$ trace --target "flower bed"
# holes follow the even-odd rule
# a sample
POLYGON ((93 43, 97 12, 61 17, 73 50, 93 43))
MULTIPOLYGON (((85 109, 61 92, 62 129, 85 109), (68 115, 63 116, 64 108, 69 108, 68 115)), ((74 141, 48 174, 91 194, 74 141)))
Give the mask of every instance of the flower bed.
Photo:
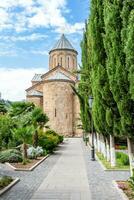
POLYGON ((39 157, 36 159, 29 159, 24 165, 22 162, 14 163, 5 163, 13 169, 17 171, 31 171, 36 167, 48 157, 50 155, 48 155, 44 157, 39 157))
POLYGON ((118 188, 122 190, 128 198, 130 200, 134 200, 134 190, 131 185, 128 181, 116 181, 118 188))
POLYGON ((1 176, 0 179, 0 196, 7 191, 16 184, 19 180, 19 178, 12 179, 14 178, 7 176, 1 176))
POLYGON ((0 177, 0 190, 1 190, 7 186, 13 181, 12 177, 7 176, 4 176, 0 177))

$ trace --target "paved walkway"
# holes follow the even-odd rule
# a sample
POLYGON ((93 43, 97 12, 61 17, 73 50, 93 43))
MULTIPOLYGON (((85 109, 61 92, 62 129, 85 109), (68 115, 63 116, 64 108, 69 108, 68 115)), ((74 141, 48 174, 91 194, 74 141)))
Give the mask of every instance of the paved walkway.
POLYGON ((79 139, 71 139, 66 143, 67 147, 67 149, 63 148, 58 152, 61 153, 61 156, 56 164, 47 177, 42 183, 39 188, 35 193, 32 198, 32 200, 39 199, 47 199, 60 200, 58 199, 65 200, 91 200, 90 196, 88 180, 87 175, 86 167, 81 144, 81 140, 79 139))
POLYGON ((77 139, 67 139, 64 144, 59 147, 57 151, 46 160, 33 171, 31 172, 16 172, 1 164, 0 173, 1 174, 11 175, 15 177, 20 177, 21 181, 0 198, 2 200, 63 200, 123 200, 119 194, 112 184, 112 180, 126 180, 129 176, 129 172, 107 172, 103 170, 98 162, 90 160, 90 152, 89 148, 84 145, 81 139, 75 138, 77 139))

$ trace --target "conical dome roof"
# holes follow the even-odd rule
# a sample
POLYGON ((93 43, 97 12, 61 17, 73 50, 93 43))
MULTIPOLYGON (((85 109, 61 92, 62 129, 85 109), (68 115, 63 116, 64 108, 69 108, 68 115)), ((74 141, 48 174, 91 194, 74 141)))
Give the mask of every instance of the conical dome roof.
POLYGON ((66 37, 64 36, 66 35, 62 34, 61 38, 60 38, 51 50, 50 52, 56 50, 63 50, 61 49, 65 50, 64 49, 68 50, 72 50, 76 52, 77 52, 66 37))

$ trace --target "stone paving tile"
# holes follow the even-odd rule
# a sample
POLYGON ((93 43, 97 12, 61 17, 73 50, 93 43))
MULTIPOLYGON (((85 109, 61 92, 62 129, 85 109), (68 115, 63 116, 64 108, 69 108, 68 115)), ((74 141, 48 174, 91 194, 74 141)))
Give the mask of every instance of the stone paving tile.
POLYGON ((90 189, 92 198, 92 200, 122 200, 122 198, 112 183, 113 180, 126 180, 129 178, 130 174, 129 172, 121 171, 104 171, 98 162, 99 161, 91 161, 90 153, 90 149, 84 145, 84 144, 82 141, 83 151, 87 168, 87 173, 89 184, 90 189))
MULTIPOLYGON (((0 197, 0 200, 29 200, 32 196, 33 194, 38 188, 44 179, 49 173, 60 157, 60 154, 55 153, 55 154, 49 157, 36 168, 33 171, 29 172, 19 172, 11 170, 10 168, 2 164, 0 164, 0 175, 7 175, 20 178, 20 182, 19 182, 12 188, 7 192, 0 197)), ((66 148, 66 144, 64 144, 62 148, 66 148)))
POLYGON ((87 176, 86 167, 84 159, 83 154, 81 143, 81 139, 71 138, 73 139, 68 139, 68 147, 65 149, 60 149, 59 152, 62 152, 61 156, 56 164, 48 175, 44 180, 38 189, 34 194, 31 200, 37 199, 40 198, 45 200, 48 199, 54 199, 65 200, 63 199, 70 200, 91 200, 90 196, 89 187, 87 176), (62 195, 66 193, 66 197, 65 196, 62 195))
POLYGON ((89 148, 85 147, 85 146, 81 139, 68 139, 69 142, 65 142, 63 146, 61 146, 55 154, 51 156, 40 165, 32 172, 19 172, 11 170, 10 168, 0 163, 0 174, 7 175, 11 175, 15 177, 19 177, 21 181, 18 183, 6 193, 0 197, 0 200, 44 200, 44 197, 40 193, 40 198, 36 198, 32 195, 42 186, 43 181, 50 177, 52 182, 46 185, 48 191, 42 191, 45 196, 45 200, 106 200, 122 200, 121 196, 113 185, 111 180, 126 180, 130 176, 129 172, 107 172, 102 169, 100 165, 97 161, 90 161, 90 152, 89 148), (76 141, 79 143, 75 147, 75 151, 69 147, 71 141, 76 141), (56 173, 56 169, 58 171, 57 164, 60 159, 60 169, 59 168, 60 176, 56 173), (85 178, 85 174, 83 177, 83 167, 85 168, 86 174, 88 178, 87 181, 85 178), (79 162, 79 157, 84 160, 82 162, 82 168, 79 162), (65 168, 66 165, 66 173, 61 168, 65 168), (64 159, 61 158, 64 151, 64 159), (55 167, 55 173, 51 173, 55 167), (73 175, 72 177, 67 175, 72 173, 73 175), (81 177, 80 184, 79 183, 79 176, 81 177), (59 188, 62 183, 62 190, 59 188), (90 191, 86 192, 89 186, 90 191), (68 183, 70 183, 70 187, 68 187, 68 183), (87 184, 85 187, 85 180, 87 184), (54 186, 58 183, 57 187, 54 186), (78 164, 80 166, 77 168, 78 164), (64 179, 61 177, 64 176, 64 179))

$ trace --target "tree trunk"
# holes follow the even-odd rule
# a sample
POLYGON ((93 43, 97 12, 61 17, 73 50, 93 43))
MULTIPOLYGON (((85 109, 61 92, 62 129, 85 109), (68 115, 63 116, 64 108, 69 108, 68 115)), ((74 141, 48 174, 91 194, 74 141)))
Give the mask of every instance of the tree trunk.
POLYGON ((107 156, 107 160, 109 163, 110 159, 110 147, 108 138, 106 138, 106 144, 107 156))
POLYGON ((90 147, 92 144, 92 135, 93 134, 89 133, 89 141, 90 147))
POLYGON ((97 138, 97 133, 93 133, 95 134, 95 149, 98 149, 98 145, 97 138))
POLYGON ((107 154, 106 143, 106 138, 103 136, 102 135, 103 139, 103 152, 104 158, 107 158, 107 154))
POLYGON ((98 152, 101 152, 101 147, 100 140, 100 136, 97 132, 97 136, 98 148, 98 152))
POLYGON ((24 162, 27 158, 27 144, 23 143, 23 160, 24 162))
POLYGON ((104 151, 103 138, 102 134, 100 134, 100 142, 101 148, 101 152, 104 156, 104 151))
POLYGON ((110 158, 111 162, 111 167, 115 167, 116 165, 116 160, 115 149, 115 145, 114 136, 110 135, 110 156, 111 160, 110 158))
POLYGON ((127 138, 128 150, 129 157, 130 167, 130 172, 131 176, 134 176, 134 143, 133 139, 127 138))
POLYGON ((33 146, 36 148, 38 145, 38 132, 36 130, 35 133, 33 136, 33 146))

